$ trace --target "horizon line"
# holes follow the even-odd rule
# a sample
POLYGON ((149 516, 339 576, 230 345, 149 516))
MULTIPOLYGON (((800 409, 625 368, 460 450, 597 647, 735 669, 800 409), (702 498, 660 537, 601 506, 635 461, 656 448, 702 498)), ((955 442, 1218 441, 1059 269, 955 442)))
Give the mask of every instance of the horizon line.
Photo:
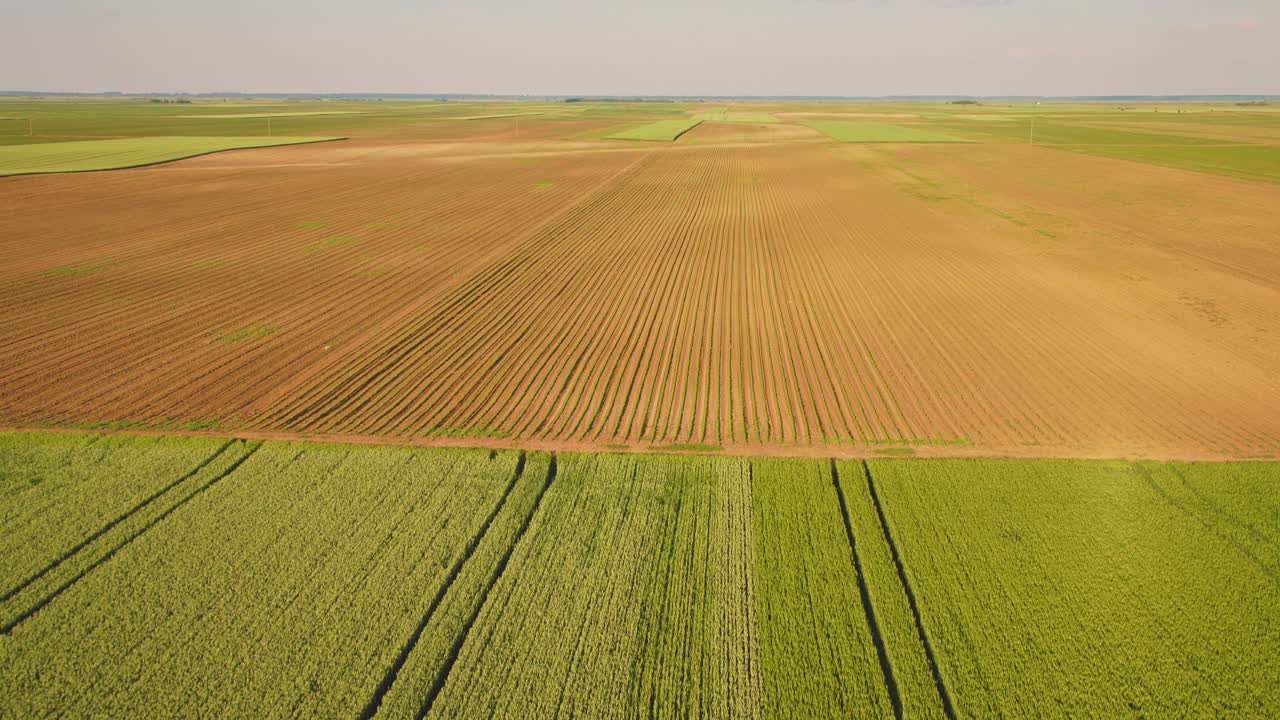
POLYGON ((347 91, 313 92, 268 91, 264 92, 234 91, 113 91, 0 90, 0 97, 33 97, 46 96, 69 97, 186 97, 209 98, 223 97, 276 98, 481 98, 508 99, 571 99, 722 100, 726 99, 799 100, 925 100, 933 99, 1004 100, 1147 100, 1280 99, 1280 93, 1223 92, 1219 93, 1122 93, 1049 95, 1015 94, 909 93, 874 95, 780 94, 741 94, 533 93, 439 92, 373 92, 347 91))

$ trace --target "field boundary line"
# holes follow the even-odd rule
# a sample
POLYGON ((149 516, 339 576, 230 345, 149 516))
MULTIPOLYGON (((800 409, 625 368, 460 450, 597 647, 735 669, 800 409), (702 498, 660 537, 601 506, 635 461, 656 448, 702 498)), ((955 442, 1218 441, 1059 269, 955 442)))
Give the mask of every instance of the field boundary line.
MULTIPOLYGON (((606 442, 569 439, 550 440, 537 438, 462 436, 435 436, 407 437, 402 435, 355 432, 311 432, 235 425, 209 430, 160 429, 148 427, 92 429, 11 421, 0 423, 0 432, 83 434, 87 432, 116 436, 149 437, 223 438, 234 433, 237 439, 337 445, 556 452, 653 454, 639 443, 631 443, 623 450, 606 442)), ((725 443, 715 452, 680 452, 680 456, 698 456, 750 458, 801 458, 821 460, 834 456, 839 460, 885 459, 877 450, 883 446, 849 442, 825 445, 795 446, 764 444, 725 443)), ((1020 453, 976 444, 948 446, 915 445, 917 458, 1008 459, 1017 460, 1078 460, 1135 462, 1134 456, 1097 451, 1069 451, 1055 445, 1041 453, 1020 453)), ((1162 452, 1140 458, 1154 462, 1237 463, 1260 464, 1277 463, 1271 456, 1253 458, 1224 454, 1192 455, 1184 453, 1162 452)))
POLYGON ((1270 567, 1250 549, 1227 534, 1213 522, 1175 498, 1162 488, 1154 479, 1148 470, 1139 463, 1130 463, 1147 485, 1169 505, 1200 524, 1214 536, 1226 543, 1243 555, 1260 569, 1276 586, 1280 588, 1280 574, 1270 567))
POLYGON ((458 634, 425 699, 415 714, 415 720, 422 720, 430 713, 435 701, 445 684, 471 630, 487 602, 492 589, 503 574, 515 549, 519 544, 536 514, 547 491, 557 476, 558 468, 557 454, 552 453, 546 477, 531 508, 501 559, 495 568, 478 601, 463 626, 462 631, 458 634))
POLYGON ((885 538, 915 621, 917 632, 925 650, 935 685, 943 705, 944 713, 949 720, 955 720, 957 716, 948 690, 944 680, 934 651, 924 624, 915 594, 907 577, 901 557, 893 538, 875 486, 874 480, 867 461, 863 460, 861 464, 871 497, 885 538))
POLYGON ((266 441, 260 441, 225 470, 206 483, 195 490, 191 494, 157 516, 84 569, 58 587, 16 618, 0 628, 0 635, 10 635, 17 626, 37 613, 70 587, 116 555, 121 550, 171 514, 220 481, 232 474, 264 445, 266 441))
POLYGON ((69 559, 106 533, 126 520, 169 491, 197 474, 235 443, 237 439, 229 439, 206 458, 176 480, 164 486, 97 530, 43 568, 0 596, 0 603, 6 602, 69 559))
POLYGON ((829 460, 831 482, 836 493, 850 549, 860 596, 893 709, 895 718, 899 720, 903 719, 903 703, 884 639, 881 633, 866 581, 858 551, 845 496, 840 482, 836 459, 829 460))

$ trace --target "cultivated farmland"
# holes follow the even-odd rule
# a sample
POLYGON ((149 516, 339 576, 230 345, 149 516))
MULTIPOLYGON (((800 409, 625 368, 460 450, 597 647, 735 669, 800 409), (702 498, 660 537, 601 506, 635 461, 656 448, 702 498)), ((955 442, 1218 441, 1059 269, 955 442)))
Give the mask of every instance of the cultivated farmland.
POLYGON ((0 100, 0 171, 42 174, 0 180, 0 717, 694 717, 703 718, 1270 717, 1278 706, 1273 658, 1280 654, 1280 281, 1280 112, 1225 104, 702 102, 698 101, 372 101, 0 100))
POLYGON ((9 550, 48 534, 28 566, 9 561, 4 582, 10 590, 42 567, 41 582, 24 586, 36 605, 6 590, 0 652, 0 716, 177 715, 194 706, 217 716, 471 717, 668 716, 725 717, 954 717, 1167 714, 1263 716, 1277 701, 1265 659, 1280 651, 1274 616, 1280 609, 1280 586, 1256 553, 1274 549, 1274 510, 1280 503, 1275 466, 1006 460, 910 460, 834 461, 389 448, 290 442, 19 433, 0 436, 0 513, 9 550))

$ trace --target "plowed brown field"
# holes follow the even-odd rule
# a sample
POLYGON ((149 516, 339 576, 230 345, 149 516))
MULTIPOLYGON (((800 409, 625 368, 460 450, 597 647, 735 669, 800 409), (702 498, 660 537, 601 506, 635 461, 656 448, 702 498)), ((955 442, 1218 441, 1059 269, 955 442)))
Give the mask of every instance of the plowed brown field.
POLYGON ((105 423, 340 437, 586 448, 702 445, 765 453, 858 455, 903 445, 925 454, 1212 457, 1270 456, 1280 452, 1280 218, 1280 186, 1026 146, 856 146, 831 143, 792 125, 704 124, 678 144, 564 140, 577 126, 528 119, 517 139, 512 122, 478 121, 463 141, 440 130, 431 142, 377 139, 238 152, 123 172, 0 179, 0 424, 78 426, 105 423))

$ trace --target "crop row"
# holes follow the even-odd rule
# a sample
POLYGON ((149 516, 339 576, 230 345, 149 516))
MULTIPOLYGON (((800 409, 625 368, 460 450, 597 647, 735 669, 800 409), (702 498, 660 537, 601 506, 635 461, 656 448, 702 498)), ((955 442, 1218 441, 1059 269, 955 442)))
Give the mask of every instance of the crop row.
POLYGON ((9 425, 100 423, 360 435, 565 440, 584 447, 698 445, 753 449, 782 446, 969 445, 995 453, 1089 454, 1135 452, 1246 456, 1274 453, 1280 422, 1261 386, 1267 361, 1257 344, 1215 344, 1124 287, 1082 271, 1041 245, 1056 237, 963 187, 950 187, 900 163, 904 151, 820 142, 732 147, 614 144, 561 154, 478 144, 467 149, 356 144, 259 152, 285 166, 246 173, 215 166, 152 174, 22 179, 5 194, 0 236, 33 238, 0 272, 0 420, 9 425))
POLYGON ((410 164, 392 178, 374 164, 317 174, 303 170, 277 170, 296 182, 283 183, 271 173, 227 178, 216 192, 197 191, 210 179, 202 172, 164 180, 187 198, 178 210, 157 214, 145 211, 156 180, 134 175, 96 182, 73 200, 76 212, 65 211, 66 195, 11 195, 15 207, 0 224, 12 224, 35 243, 0 289, 0 415, 6 422, 87 423, 105 420, 161 424, 171 420, 228 423, 263 404, 379 324, 418 307, 551 216, 582 191, 607 178, 619 157, 613 154, 588 163, 551 160, 536 164, 497 159, 475 164, 410 164), (239 339, 246 327, 264 330, 239 339), (537 182, 550 180, 555 187, 538 189, 537 182))
POLYGON ((884 389, 880 370, 848 323, 839 282, 822 271, 821 250, 800 238, 786 243, 790 195, 780 200, 770 184, 751 185, 733 179, 761 175, 760 168, 742 159, 700 154, 650 158, 532 238, 527 245, 384 337, 375 338, 289 400, 266 421, 296 430, 350 433, 430 434, 437 428, 487 428, 512 437, 556 437, 662 443, 815 442, 826 438, 911 437, 917 435, 884 389))
POLYGON ((873 174, 843 174, 836 146, 654 152, 429 305, 401 315, 298 384, 254 422, 273 429, 341 434, 466 435, 569 440, 593 444, 758 446, 839 443, 969 443, 990 448, 1212 448, 1215 452, 1248 453, 1269 448, 1279 427, 1236 386, 1151 353, 1134 354, 1121 326, 1097 320, 1093 301, 1062 289, 1074 281, 1033 267, 995 241, 975 243, 990 230, 962 212, 939 216, 873 174), (1229 420, 1220 415, 1223 402, 1237 410, 1229 420))
POLYGON ((671 142, 700 124, 703 120, 694 116, 684 118, 659 120, 636 127, 624 129, 605 136, 612 139, 671 142))
POLYGON ((650 154, 432 302, 398 315, 314 373, 306 373, 252 422, 272 429, 338 434, 474 435, 638 446, 680 444, 746 447, 839 443, 972 444, 988 448, 1202 448, 1242 455, 1271 447, 1280 425, 1236 383, 1194 371, 1196 365, 1132 350, 1124 325, 1101 321, 1094 301, 1063 289, 1077 280, 1029 265, 1003 242, 1023 242, 1016 227, 988 241, 991 230, 960 209, 940 216, 875 174, 898 172, 872 157, 873 174, 845 174, 838 146, 696 150, 650 154), (1224 403, 1236 409, 1229 419, 1220 414, 1224 403))

